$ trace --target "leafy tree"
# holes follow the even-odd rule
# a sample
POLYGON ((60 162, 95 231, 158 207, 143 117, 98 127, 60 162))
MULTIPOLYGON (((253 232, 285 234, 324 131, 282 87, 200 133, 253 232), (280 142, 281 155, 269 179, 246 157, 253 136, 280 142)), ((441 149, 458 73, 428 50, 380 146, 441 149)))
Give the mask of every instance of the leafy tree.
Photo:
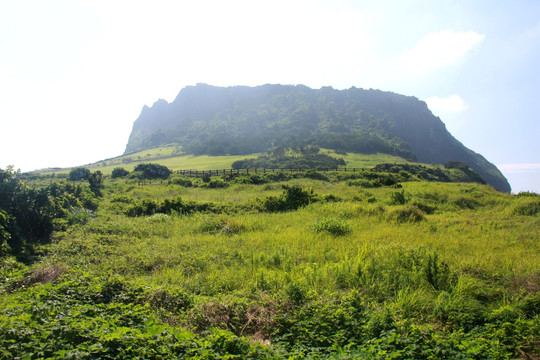
POLYGON ((66 218, 74 208, 81 208, 86 205, 95 209, 96 205, 92 200, 93 195, 88 194, 88 190, 80 186, 67 183, 62 184, 54 183, 45 188, 37 189, 29 188, 20 178, 20 173, 8 167, 7 171, 0 169, 0 254, 12 253, 22 259, 28 260, 34 244, 42 243, 48 240, 55 227, 55 219, 66 218))
POLYGON ((9 252, 10 248, 8 244, 9 241, 11 237, 10 233, 8 231, 10 220, 8 213, 3 210, 0 209, 0 257, 5 255, 9 252))
POLYGON ((113 169, 112 174, 111 173, 112 178, 117 178, 126 177, 129 173, 130 172, 121 167, 116 167, 118 168, 113 169))
POLYGON ((136 172, 140 172, 144 179, 167 179, 172 172, 169 168, 163 165, 158 164, 154 163, 144 163, 136 166, 134 170, 136 172))
POLYGON ((69 172, 69 177, 67 178, 71 181, 87 180, 90 175, 90 170, 86 168, 82 167, 78 167, 73 169, 69 172))
POLYGON ((88 181, 90 186, 90 190, 97 196, 102 196, 101 190, 103 187, 103 176, 101 172, 102 171, 96 171, 88 175, 88 181))

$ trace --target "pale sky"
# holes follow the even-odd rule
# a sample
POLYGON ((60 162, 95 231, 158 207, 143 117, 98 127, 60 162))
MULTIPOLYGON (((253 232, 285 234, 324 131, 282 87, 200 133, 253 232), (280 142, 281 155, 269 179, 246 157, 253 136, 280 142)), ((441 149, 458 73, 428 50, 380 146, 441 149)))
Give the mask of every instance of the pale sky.
POLYGON ((183 87, 203 83, 219 86, 276 84, 303 84, 313 88, 329 86, 339 89, 354 87, 379 89, 414 96, 425 101, 458 140, 496 164, 509 180, 514 192, 530 190, 540 193, 540 70, 540 0, 463 0, 293 1, 218 1, 200 1, 0 0, 0 168, 12 165, 25 171, 41 168, 74 166, 122 155, 133 124, 144 105, 150 106, 160 98, 171 102, 183 87))

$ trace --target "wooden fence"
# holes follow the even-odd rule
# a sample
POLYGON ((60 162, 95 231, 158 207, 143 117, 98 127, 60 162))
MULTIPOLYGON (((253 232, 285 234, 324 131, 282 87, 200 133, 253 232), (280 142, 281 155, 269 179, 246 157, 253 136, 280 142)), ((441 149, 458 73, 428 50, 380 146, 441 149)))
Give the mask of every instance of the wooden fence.
MULTIPOLYGON (((327 168, 305 169, 283 168, 278 169, 272 168, 247 168, 245 169, 230 169, 208 170, 177 170, 176 173, 186 176, 193 177, 213 176, 228 175, 232 176, 242 174, 263 174, 279 172, 304 172, 310 170, 315 170, 321 172, 360 172, 368 169, 363 168, 327 168)), ((371 171, 376 171, 372 169, 369 169, 371 171)))

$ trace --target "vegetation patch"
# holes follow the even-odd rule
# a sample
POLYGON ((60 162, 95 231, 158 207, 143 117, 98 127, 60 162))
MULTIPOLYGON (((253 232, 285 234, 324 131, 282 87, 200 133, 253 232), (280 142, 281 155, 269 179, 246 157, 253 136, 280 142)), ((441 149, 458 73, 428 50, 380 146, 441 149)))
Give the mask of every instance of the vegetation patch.
POLYGON ((2 205, 0 209, 0 235, 5 245, 17 235, 27 246, 21 255, 10 248, 0 256, 0 358, 229 358, 233 359, 334 358, 488 359, 533 358, 540 352, 540 275, 540 234, 535 194, 518 195, 502 194, 482 184, 419 181, 415 174, 404 181, 406 169, 396 173, 374 172, 316 172, 245 174, 231 177, 189 178, 174 174, 169 181, 140 182, 132 179, 103 177, 102 197, 96 196, 87 180, 72 183, 52 176, 21 179, 18 173, 4 174, 2 205), (35 208, 52 220, 52 232, 38 243, 20 227, 35 208), (401 186, 383 185, 366 190, 347 185, 350 180, 384 181, 397 180, 401 186), (204 185, 219 179, 229 186, 209 188, 204 185), (174 179, 190 180, 193 186, 178 186, 174 179), (463 208, 454 201, 463 197, 463 208), (471 199, 476 201, 471 208, 466 203, 471 199))
POLYGON ((532 216, 536 215, 540 213, 540 196, 521 196, 512 207, 512 213, 516 215, 532 216))
POLYGON ((205 216, 202 220, 198 227, 200 232, 207 233, 220 233, 228 235, 238 234, 247 230, 247 226, 242 222, 236 219, 226 216, 221 215, 217 216, 205 216))
POLYGON ((297 185, 289 186, 283 185, 284 192, 278 197, 271 196, 266 198, 261 202, 261 206, 264 211, 273 212, 281 212, 293 210, 303 207, 314 201, 315 197, 314 196, 313 190, 305 190, 297 185))
POLYGON ((407 205, 405 206, 401 206, 390 211, 387 216, 390 221, 394 221, 398 223, 405 223, 409 222, 412 223, 419 222, 425 219, 424 214, 421 209, 414 205, 407 205))
POLYGON ((347 165, 342 158, 336 158, 329 155, 320 153, 319 147, 315 146, 300 147, 298 150, 282 148, 275 149, 272 153, 253 158, 236 161, 231 165, 233 169, 259 168, 276 169, 337 169, 338 167, 347 165))
POLYGON ((312 231, 321 232, 326 232, 332 235, 338 236, 342 236, 352 232, 352 227, 348 223, 343 220, 333 217, 328 217, 320 219, 315 223, 312 223, 309 227, 312 231))

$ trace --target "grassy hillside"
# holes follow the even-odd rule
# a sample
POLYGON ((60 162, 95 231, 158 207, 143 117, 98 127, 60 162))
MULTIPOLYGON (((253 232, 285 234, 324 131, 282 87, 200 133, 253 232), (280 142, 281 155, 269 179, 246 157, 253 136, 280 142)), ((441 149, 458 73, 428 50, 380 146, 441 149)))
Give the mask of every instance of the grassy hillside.
MULTIPOLYGON (((117 167, 122 167, 131 172, 137 164, 152 162, 167 166, 171 170, 189 169, 198 170, 207 170, 230 169, 232 164, 236 161, 248 158, 255 158, 260 154, 230 156, 195 155, 182 153, 181 147, 175 146, 166 146, 146 150, 131 154, 113 158, 86 165, 87 168, 93 171, 98 170, 107 175, 111 174, 113 169, 117 167)), ((343 158, 346 162, 346 167, 353 168, 370 168, 381 163, 410 163, 399 157, 386 154, 367 154, 347 153, 346 155, 336 154, 334 150, 323 149, 322 152, 338 158, 343 158)), ((47 174, 54 173, 59 174, 63 173, 66 174, 71 170, 68 168, 64 169, 45 169, 37 172, 47 174)))
MULTIPOLYGON (((354 173, 315 173, 310 171, 292 176, 271 175, 204 180, 177 177, 140 186, 136 180, 106 178, 97 210, 73 213, 64 227, 54 231, 52 243, 37 247, 38 261, 26 265, 4 256, 0 274, 0 358, 229 358, 279 359, 322 358, 351 359, 356 358, 481 359, 535 358, 540 350, 540 196, 533 194, 511 195, 495 191, 489 186, 476 184, 423 182, 414 177, 393 186, 381 186, 355 177, 354 173)), ((355 160, 358 167, 367 160, 359 157, 355 160)))

